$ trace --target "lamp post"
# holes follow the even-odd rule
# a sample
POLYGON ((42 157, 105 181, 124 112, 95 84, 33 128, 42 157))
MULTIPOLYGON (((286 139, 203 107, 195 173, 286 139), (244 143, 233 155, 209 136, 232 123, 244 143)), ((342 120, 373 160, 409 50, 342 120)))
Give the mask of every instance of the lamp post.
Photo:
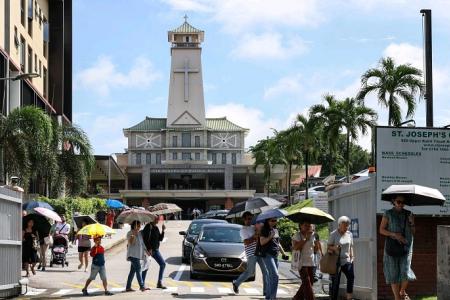
POLYGON ((115 156, 115 153, 111 153, 110 155, 109 153, 108 160, 108 198, 110 198, 111 188, 111 159, 114 154, 115 156))
POLYGON ((5 80, 10 80, 14 81, 28 79, 39 77, 41 76, 37 73, 23 73, 13 77, 8 77, 0 78, 0 81, 5 80))
POLYGON ((401 123, 400 123, 398 127, 401 127, 403 125, 409 124, 408 127, 415 127, 416 125, 416 124, 415 120, 411 119, 409 120, 407 120, 401 123))

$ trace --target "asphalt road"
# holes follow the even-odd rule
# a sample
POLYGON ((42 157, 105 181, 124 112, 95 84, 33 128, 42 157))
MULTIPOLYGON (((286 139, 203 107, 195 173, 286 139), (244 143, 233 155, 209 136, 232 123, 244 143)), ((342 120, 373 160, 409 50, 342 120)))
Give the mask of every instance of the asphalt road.
MULTIPOLYGON (((159 267, 156 262, 152 259, 146 283, 152 290, 144 292, 137 291, 130 293, 123 293, 130 266, 125 257, 126 249, 126 244, 124 243, 109 250, 106 255, 106 265, 109 288, 114 294, 113 296, 103 296, 103 289, 99 278, 90 285, 90 298, 101 299, 125 299, 129 298, 138 299, 256 299, 262 299, 262 277, 258 267, 255 282, 247 282, 241 285, 239 296, 233 293, 230 279, 218 278, 191 280, 189 276, 189 266, 181 263, 181 251, 182 237, 177 232, 188 229, 189 221, 169 221, 166 225, 166 236, 161 246, 160 250, 166 261, 166 268, 163 282, 169 288, 165 290, 155 288, 159 267)), ((90 273, 77 270, 78 260, 74 257, 69 257, 69 268, 48 268, 46 272, 39 272, 34 276, 30 277, 30 287, 28 293, 20 298, 47 299, 51 298, 64 299, 82 299, 81 290, 90 273)), ((299 280, 291 271, 287 262, 280 262, 280 281, 278 299, 291 299, 298 288, 299 280)), ((133 283, 133 288, 138 289, 136 278, 133 283)), ((316 284, 317 292, 320 292, 320 285, 316 284)))

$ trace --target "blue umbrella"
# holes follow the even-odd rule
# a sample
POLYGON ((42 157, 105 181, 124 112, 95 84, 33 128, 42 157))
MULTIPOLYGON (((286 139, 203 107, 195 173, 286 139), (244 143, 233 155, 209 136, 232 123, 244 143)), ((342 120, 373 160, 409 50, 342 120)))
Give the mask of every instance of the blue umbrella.
POLYGON ((54 211, 54 208, 49 204, 45 202, 37 201, 32 201, 30 202, 24 203, 22 206, 22 210, 29 211, 35 211, 32 209, 39 207, 43 207, 51 210, 54 211))
POLYGON ((266 221, 264 220, 275 218, 280 218, 284 217, 288 214, 286 210, 275 208, 277 209, 271 209, 260 214, 256 219, 256 223, 266 221))
POLYGON ((119 208, 123 208, 124 206, 124 205, 121 201, 113 199, 109 199, 106 201, 106 205, 110 208, 119 209, 119 208))

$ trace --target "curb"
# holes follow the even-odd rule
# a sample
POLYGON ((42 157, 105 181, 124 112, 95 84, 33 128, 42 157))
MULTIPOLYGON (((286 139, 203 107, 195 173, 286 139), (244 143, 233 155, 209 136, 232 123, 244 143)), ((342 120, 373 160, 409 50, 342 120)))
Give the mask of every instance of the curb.
POLYGON ((126 236, 124 236, 124 237, 116 241, 105 247, 104 246, 105 251, 115 247, 126 241, 126 236))

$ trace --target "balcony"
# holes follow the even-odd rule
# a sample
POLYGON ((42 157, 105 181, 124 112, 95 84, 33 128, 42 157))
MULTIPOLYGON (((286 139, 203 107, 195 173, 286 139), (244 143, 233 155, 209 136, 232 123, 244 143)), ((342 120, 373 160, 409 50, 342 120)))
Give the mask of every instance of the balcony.
POLYGON ((176 42, 172 43, 172 48, 200 48, 200 43, 190 42, 176 42))

